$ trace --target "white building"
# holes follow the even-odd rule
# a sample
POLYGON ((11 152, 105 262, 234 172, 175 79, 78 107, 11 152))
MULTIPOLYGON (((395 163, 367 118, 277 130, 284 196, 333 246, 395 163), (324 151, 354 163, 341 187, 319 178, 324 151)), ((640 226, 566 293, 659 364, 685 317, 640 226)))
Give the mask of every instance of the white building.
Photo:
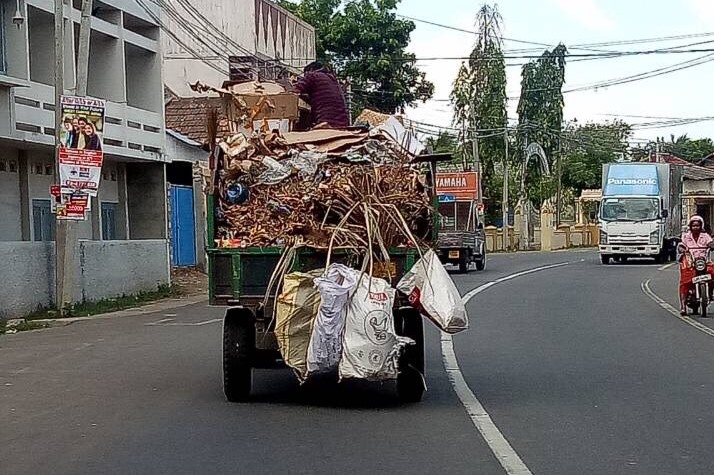
MULTIPOLYGON (((107 100, 104 136, 105 165, 99 195, 93 202, 89 220, 75 225, 80 242, 74 274, 75 300, 102 298, 152 288, 169 281, 164 111, 160 29, 155 19, 160 15, 154 3, 146 2, 146 9, 134 0, 95 0, 91 36, 88 95, 107 100)), ((4 265, 0 267, 0 316, 19 313, 53 301, 54 259, 54 217, 50 212, 49 186, 58 181, 54 175, 54 1, 48 0, 0 0, 0 174, 0 255, 4 256, 4 265), (24 20, 18 28, 12 20, 18 8, 24 20)), ((72 94, 75 88, 81 1, 75 0, 65 7, 65 93, 72 94)))
POLYGON ((314 28, 269 0, 166 0, 168 4, 162 14, 162 21, 171 33, 163 36, 163 47, 165 63, 165 82, 168 88, 181 98, 194 95, 188 85, 197 81, 213 85, 219 85, 228 78, 228 56, 253 56, 269 63, 280 63, 297 71, 316 57, 314 28))
POLYGON ((220 100, 204 96, 198 98, 188 85, 198 81, 217 86, 230 79, 231 58, 240 57, 249 64, 248 69, 262 77, 270 77, 277 71, 297 72, 315 58, 315 29, 269 0, 167 0, 160 19, 163 26, 164 81, 168 91, 166 113, 168 172, 170 187, 170 226, 172 262, 176 265, 192 265, 205 266, 204 237, 205 206, 200 190, 201 186, 191 175, 191 162, 206 160, 208 156, 205 145, 207 138, 206 115, 208 110, 219 108, 220 100), (186 211, 190 207, 194 209, 193 214, 186 211))

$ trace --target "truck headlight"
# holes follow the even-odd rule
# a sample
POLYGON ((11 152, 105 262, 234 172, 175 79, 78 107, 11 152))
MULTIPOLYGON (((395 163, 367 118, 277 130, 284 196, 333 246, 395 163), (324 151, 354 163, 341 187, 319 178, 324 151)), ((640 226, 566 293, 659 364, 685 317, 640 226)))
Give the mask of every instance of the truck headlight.
POLYGON ((660 244, 660 240, 659 231, 655 231, 650 234, 649 239, 649 244, 651 245, 655 245, 660 244))
POLYGON ((608 236, 607 233, 602 230, 600 230, 599 234, 599 238, 600 244, 607 244, 608 240, 608 236))

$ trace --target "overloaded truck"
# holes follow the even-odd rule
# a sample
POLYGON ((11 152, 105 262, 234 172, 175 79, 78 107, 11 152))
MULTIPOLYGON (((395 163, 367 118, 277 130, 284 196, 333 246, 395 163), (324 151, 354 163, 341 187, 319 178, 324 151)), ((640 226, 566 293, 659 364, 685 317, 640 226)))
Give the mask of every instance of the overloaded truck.
POLYGON ((651 257, 659 264, 675 258, 677 244, 680 240, 682 227, 682 206, 683 172, 681 166, 661 163, 637 162, 604 164, 602 175, 602 199, 599 214, 599 227, 600 235, 599 252, 602 264, 609 264, 612 260, 623 263, 630 258, 651 257))
MULTIPOLYGON (((409 140, 393 136, 407 134, 392 118, 378 118, 378 122, 389 123, 389 127, 372 126, 370 131, 324 129, 301 132, 292 131, 292 119, 283 125, 283 131, 273 130, 269 122, 285 120, 277 101, 290 105, 291 98, 283 94, 276 98, 262 92, 257 100, 243 88, 240 93, 217 89, 223 97, 230 130, 210 139, 217 144, 210 158, 210 175, 207 179, 209 304, 226 307, 223 330, 223 358, 224 392, 229 401, 245 401, 251 396, 255 368, 297 368, 287 360, 296 356, 302 365, 308 344, 297 337, 314 333, 315 319, 300 319, 317 308, 312 280, 329 268, 330 263, 339 263, 395 285, 434 244, 438 230, 434 210, 436 203, 433 180, 436 161, 450 157, 420 156, 402 145, 409 140), (297 308, 293 321, 281 320, 281 304, 284 310, 287 298, 283 294, 291 276, 311 282, 290 294, 305 308, 297 308)), ((414 341, 398 353, 398 376, 391 365, 399 398, 403 401, 420 401, 424 388, 424 360, 423 323, 417 296, 397 293, 384 321, 383 316, 370 314, 360 332, 369 333, 368 347, 391 340, 414 341)), ((363 369, 382 363, 383 353, 367 350, 358 352, 356 358, 366 358, 363 369)), ((369 292, 378 302, 387 301, 387 293, 369 292)), ((295 110, 294 104, 284 110, 295 110)), ((219 129, 215 123, 209 130, 219 129)))

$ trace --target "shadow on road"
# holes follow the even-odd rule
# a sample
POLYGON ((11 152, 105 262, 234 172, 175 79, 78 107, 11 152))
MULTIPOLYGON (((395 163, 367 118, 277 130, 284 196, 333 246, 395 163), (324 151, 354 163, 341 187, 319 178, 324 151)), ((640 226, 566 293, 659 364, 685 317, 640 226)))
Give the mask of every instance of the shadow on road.
MULTIPOLYGON (((296 406, 309 406, 329 408, 368 409, 381 409, 398 407, 404 405, 397 399, 396 388, 396 383, 392 381, 375 383, 359 380, 348 380, 338 383, 336 374, 321 375, 312 379, 301 386, 289 370, 261 370, 254 373, 254 392, 248 404, 274 404, 296 406)), ((222 391, 217 396, 223 397, 222 391)))

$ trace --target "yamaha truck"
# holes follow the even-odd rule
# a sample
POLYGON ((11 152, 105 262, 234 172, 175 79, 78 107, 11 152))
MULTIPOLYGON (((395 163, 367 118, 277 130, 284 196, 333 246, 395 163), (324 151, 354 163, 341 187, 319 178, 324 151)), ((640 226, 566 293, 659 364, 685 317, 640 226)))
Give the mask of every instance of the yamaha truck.
POLYGON ((613 260, 623 263, 629 258, 652 257, 659 264, 675 258, 677 244, 680 239, 682 228, 682 197, 683 175, 681 166, 662 163, 613 163, 603 165, 602 198, 599 215, 600 240, 599 251, 602 263, 607 265, 613 260))

